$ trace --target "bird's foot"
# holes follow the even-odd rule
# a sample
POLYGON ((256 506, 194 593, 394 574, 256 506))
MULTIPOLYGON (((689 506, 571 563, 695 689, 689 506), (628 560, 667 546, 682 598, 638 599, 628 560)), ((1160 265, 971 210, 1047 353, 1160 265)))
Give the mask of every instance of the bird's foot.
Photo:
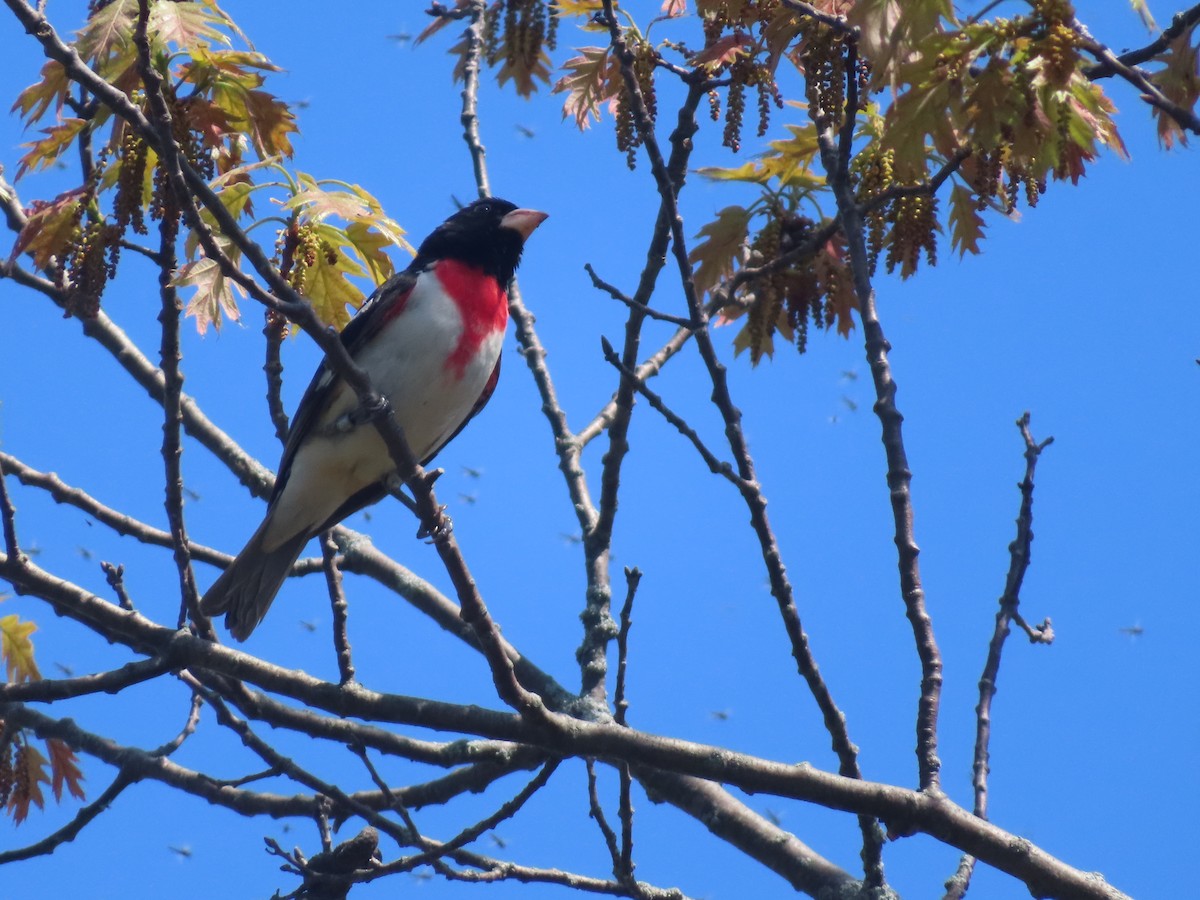
POLYGON ((418 529, 417 538, 423 540, 430 544, 440 543, 449 539, 453 531, 453 521, 445 512, 446 506, 439 506, 435 521, 430 525, 424 524, 418 529))

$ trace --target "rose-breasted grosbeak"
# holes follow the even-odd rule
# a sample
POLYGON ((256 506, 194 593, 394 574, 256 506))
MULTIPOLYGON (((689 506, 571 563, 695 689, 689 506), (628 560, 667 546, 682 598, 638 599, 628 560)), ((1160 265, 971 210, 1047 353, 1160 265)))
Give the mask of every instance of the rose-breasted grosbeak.
MULTIPOLYGON (((375 390, 387 398, 415 457, 425 464, 487 403, 498 381, 502 343, 507 321, 507 286, 520 260, 524 242, 547 214, 493 198, 475 201, 450 217, 425 239, 411 265, 381 286, 345 328, 340 337, 355 362, 366 371, 375 390)), ((316 372, 293 419, 265 519, 238 556, 205 594, 200 607, 208 615, 226 614, 225 624, 236 639, 245 640, 261 620, 309 539, 384 496, 394 464, 375 426, 360 415, 358 397, 324 362, 316 372)))

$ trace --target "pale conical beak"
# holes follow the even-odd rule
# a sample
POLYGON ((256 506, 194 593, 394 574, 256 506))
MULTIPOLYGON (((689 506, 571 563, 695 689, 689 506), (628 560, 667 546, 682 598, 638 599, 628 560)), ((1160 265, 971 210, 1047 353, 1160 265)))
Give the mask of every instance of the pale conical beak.
POLYGON ((535 210, 523 208, 518 208, 506 214, 500 221, 500 227, 509 228, 519 233, 523 240, 527 240, 534 230, 548 217, 547 213, 535 210))

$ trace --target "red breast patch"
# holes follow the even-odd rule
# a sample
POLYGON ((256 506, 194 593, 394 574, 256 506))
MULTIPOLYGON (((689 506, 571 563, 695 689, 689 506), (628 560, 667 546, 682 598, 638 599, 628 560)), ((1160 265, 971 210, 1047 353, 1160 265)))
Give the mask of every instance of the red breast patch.
POLYGON ((507 296, 505 290, 496 280, 479 269, 454 260, 442 260, 436 266, 435 273, 444 291, 457 305, 463 321, 463 332, 455 349, 445 364, 461 378, 467 365, 485 340, 492 335, 505 329, 507 321, 507 296))

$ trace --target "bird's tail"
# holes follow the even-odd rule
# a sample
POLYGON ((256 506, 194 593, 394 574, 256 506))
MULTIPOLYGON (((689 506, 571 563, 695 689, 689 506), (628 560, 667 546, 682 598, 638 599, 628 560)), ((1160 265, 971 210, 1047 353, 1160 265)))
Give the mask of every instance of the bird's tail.
POLYGON ((308 534, 303 531, 271 551, 263 550, 263 537, 271 520, 269 515, 231 564, 206 592, 200 603, 201 612, 212 617, 224 613, 226 627, 237 641, 244 641, 260 623, 309 538, 308 534))

